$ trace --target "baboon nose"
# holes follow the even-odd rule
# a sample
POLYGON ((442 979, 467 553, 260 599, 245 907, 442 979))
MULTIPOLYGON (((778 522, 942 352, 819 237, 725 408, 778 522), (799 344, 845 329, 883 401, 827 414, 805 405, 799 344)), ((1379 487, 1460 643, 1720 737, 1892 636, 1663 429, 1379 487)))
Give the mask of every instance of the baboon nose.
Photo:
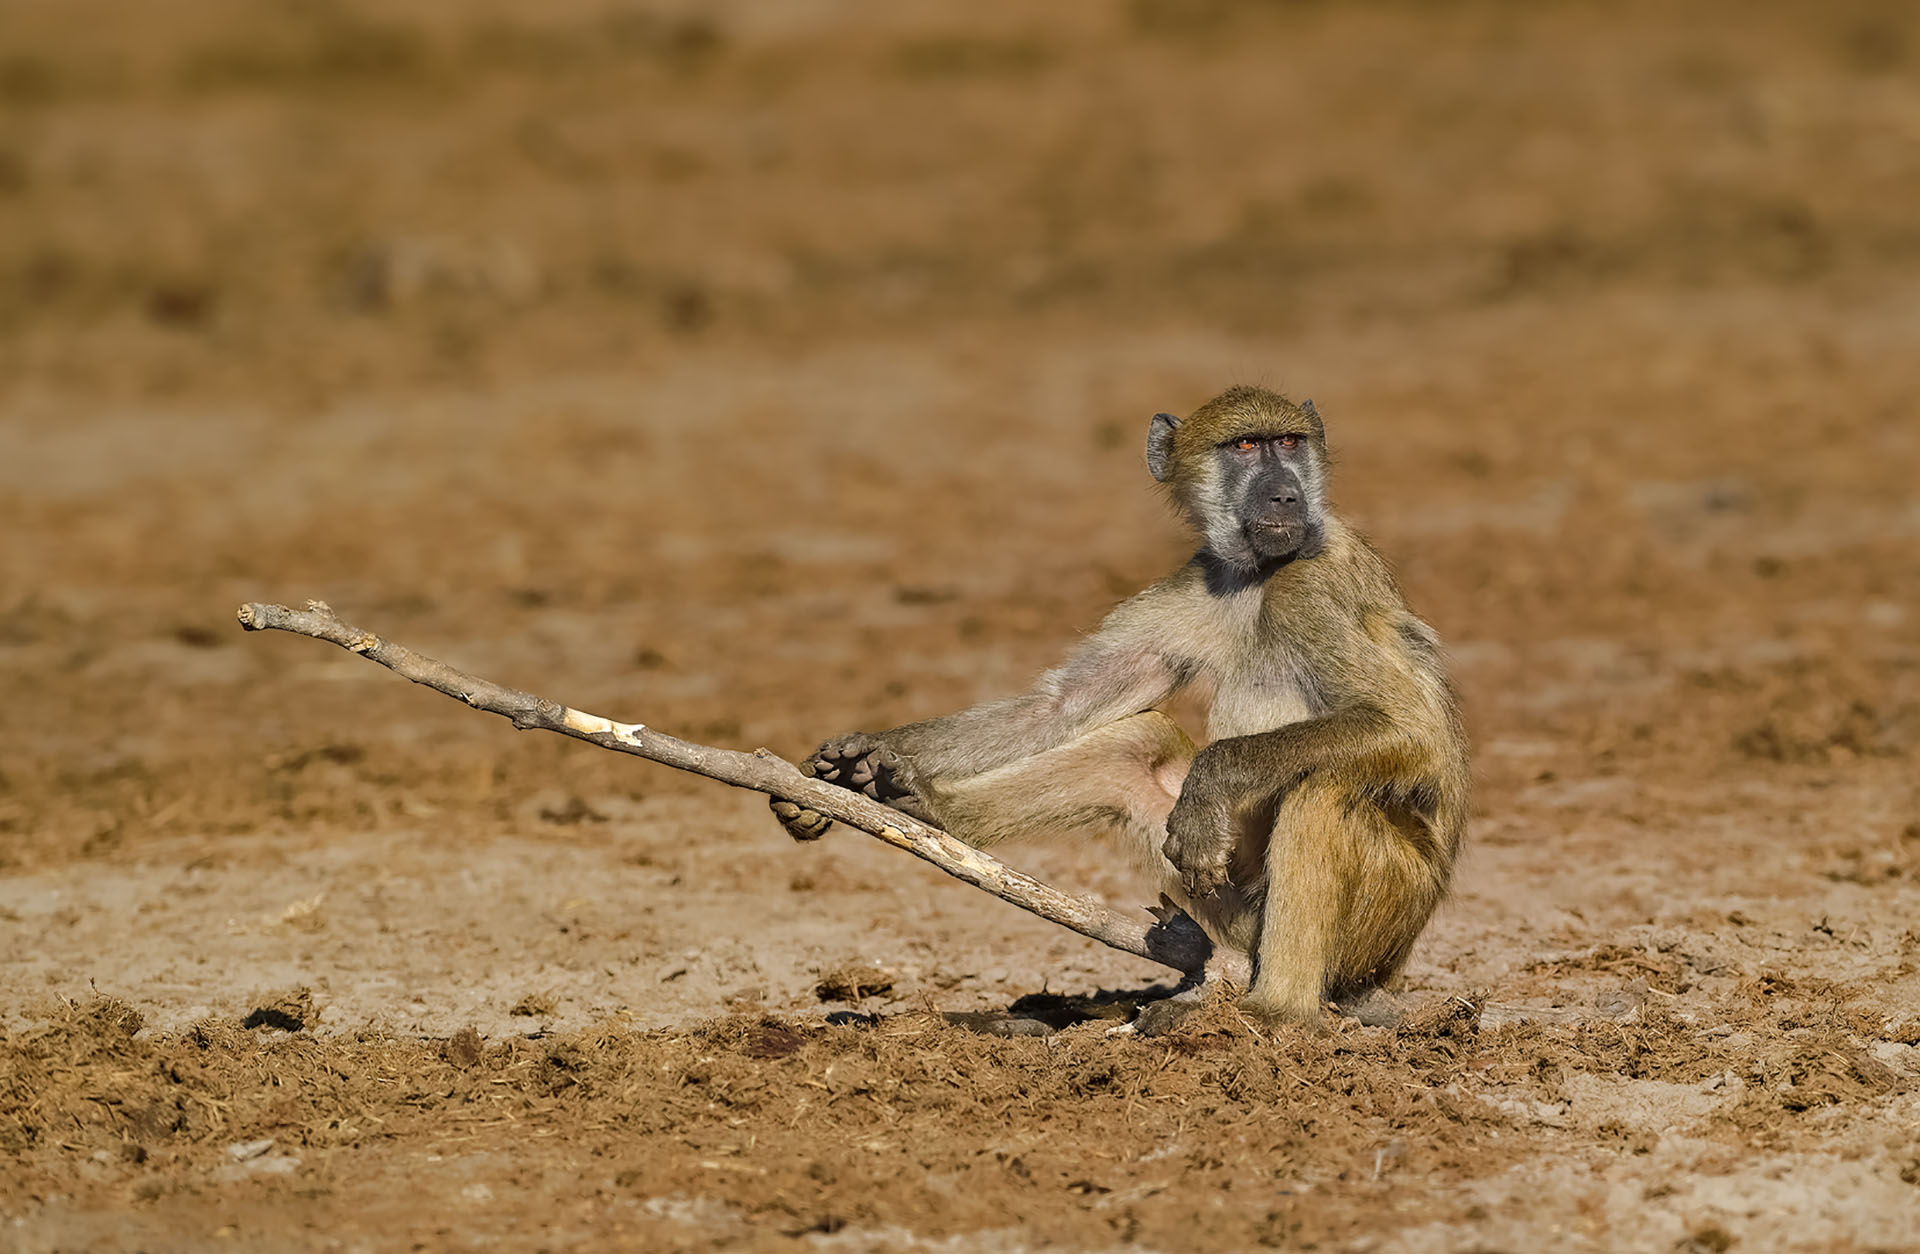
POLYGON ((1273 499, 1274 503, 1289 505, 1297 504, 1297 496, 1288 495, 1286 496, 1275 496, 1273 499))

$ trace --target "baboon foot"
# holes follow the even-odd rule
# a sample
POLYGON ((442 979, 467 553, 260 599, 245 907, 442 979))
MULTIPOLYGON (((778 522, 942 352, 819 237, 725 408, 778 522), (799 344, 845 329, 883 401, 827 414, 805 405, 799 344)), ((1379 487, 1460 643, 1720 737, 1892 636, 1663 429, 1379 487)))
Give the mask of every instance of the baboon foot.
POLYGON ((809 842, 820 839, 832 826, 832 821, 818 812, 777 797, 769 797, 770 809, 791 837, 798 841, 809 842))
POLYGON ((1376 987, 1355 995, 1337 1000, 1334 1005, 1337 1012, 1367 1027, 1397 1027, 1408 1014, 1409 1007, 1404 1001, 1384 989, 1376 987))
MULTIPOLYGON (((804 774, 862 794, 925 824, 937 825, 937 820, 915 787, 912 769, 899 754, 868 733, 851 733, 825 742, 800 765, 804 774)), ((830 818, 794 802, 776 798, 770 801, 771 810, 795 840, 808 841, 820 839, 832 825, 830 818)))
POLYGON ((817 778, 863 794, 923 822, 937 823, 925 802, 914 770, 903 756, 876 737, 865 733, 853 733, 828 741, 816 750, 803 769, 817 778))

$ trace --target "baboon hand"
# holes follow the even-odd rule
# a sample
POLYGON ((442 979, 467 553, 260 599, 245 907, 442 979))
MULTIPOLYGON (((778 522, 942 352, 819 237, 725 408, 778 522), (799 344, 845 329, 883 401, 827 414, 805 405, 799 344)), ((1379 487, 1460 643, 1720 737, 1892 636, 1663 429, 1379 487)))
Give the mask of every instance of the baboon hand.
POLYGON ((1204 898, 1218 891, 1229 883, 1229 862, 1234 843, 1230 787, 1222 777, 1220 757, 1204 749, 1195 759, 1177 801, 1167 819, 1168 835, 1162 851, 1180 874, 1182 885, 1192 899, 1204 898))
POLYGON ((1209 897, 1227 885, 1229 866, 1239 835, 1235 817, 1248 798, 1248 774, 1232 738, 1202 748, 1187 769, 1187 779, 1167 821, 1167 840, 1161 849, 1178 873, 1190 899, 1209 897))
POLYGON ((1163 853, 1179 873, 1183 887, 1191 899, 1205 898, 1225 887, 1229 880, 1229 860, 1233 845, 1230 817, 1225 807, 1189 805, 1184 794, 1167 820, 1168 836, 1163 845, 1163 853))

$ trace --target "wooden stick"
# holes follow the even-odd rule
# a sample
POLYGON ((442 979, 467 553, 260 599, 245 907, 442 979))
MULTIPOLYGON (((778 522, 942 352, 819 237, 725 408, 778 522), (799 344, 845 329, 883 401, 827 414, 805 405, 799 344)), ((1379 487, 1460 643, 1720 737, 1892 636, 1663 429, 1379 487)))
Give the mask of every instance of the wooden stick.
MULTIPOLYGON (((245 630, 279 630, 330 642, 478 709, 505 717, 518 729, 550 731, 800 804, 932 863, 950 875, 1028 911, 1109 946, 1198 978, 1214 949, 1200 927, 1181 911, 1163 909, 1156 922, 1115 912, 1101 903, 1057 890, 946 834, 868 797, 810 777, 764 748, 746 753, 688 742, 636 723, 620 723, 476 677, 345 622, 323 601, 309 601, 303 611, 276 604, 250 603, 240 606, 237 619, 245 630)), ((1214 961, 1211 973, 1247 985, 1249 969, 1243 956, 1223 952, 1214 961)))

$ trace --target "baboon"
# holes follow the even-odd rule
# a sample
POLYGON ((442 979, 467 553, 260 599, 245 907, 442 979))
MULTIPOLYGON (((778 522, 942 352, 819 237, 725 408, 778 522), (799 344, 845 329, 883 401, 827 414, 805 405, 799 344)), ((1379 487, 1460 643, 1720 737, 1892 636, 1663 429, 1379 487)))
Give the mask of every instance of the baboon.
MULTIPOLYGON (((1164 413, 1150 420, 1146 463, 1204 541, 1192 561, 1118 606, 1093 635, 1027 693, 881 733, 853 733, 825 742, 803 766, 810 775, 867 793, 980 848, 1025 834, 1110 833, 1216 941, 1248 950, 1255 974, 1244 1004, 1273 1019, 1317 1019, 1325 999, 1354 998, 1397 973, 1446 890, 1469 810, 1466 736, 1435 632, 1408 609, 1382 557, 1328 508, 1325 428, 1311 401, 1296 404, 1264 388, 1234 386, 1182 420, 1164 413), (1196 682, 1211 686, 1207 745, 1200 749, 1158 705, 1196 682)), ((776 799, 774 812, 797 839, 816 839, 830 824, 819 813, 776 799)))

